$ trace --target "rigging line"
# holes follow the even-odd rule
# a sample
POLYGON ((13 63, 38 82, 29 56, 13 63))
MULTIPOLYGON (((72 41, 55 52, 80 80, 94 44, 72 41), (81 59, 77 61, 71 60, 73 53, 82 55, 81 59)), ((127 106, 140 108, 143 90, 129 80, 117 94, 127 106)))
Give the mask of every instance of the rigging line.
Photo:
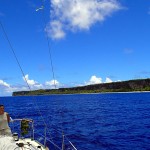
MULTIPOLYGON (((52 55, 50 43, 48 36, 48 34, 46 30, 46 38, 48 46, 49 56, 51 67, 53 78, 54 82, 54 86, 56 90, 56 83, 54 69, 53 64, 52 55)), ((41 3, 43 7, 42 6, 43 9, 42 10, 43 14, 42 12, 44 24, 46 25, 45 12, 45 8, 44 10, 45 6, 44 8, 44 2, 45 1, 41 0, 41 3)))
MULTIPOLYGON (((1 26, 3 31, 6 38, 13 53, 17 63, 20 69, 26 83, 30 91, 31 91, 31 89, 28 83, 26 77, 25 79, 25 75, 21 66, 18 59, 17 58, 17 57, 13 48, 7 34, 0 20, 0 24, 1 26)), ((36 108, 34 109, 37 109, 43 121, 45 128, 46 130, 47 126, 47 125, 44 118, 43 117, 40 110, 39 109, 38 105, 37 105, 35 99, 34 101, 34 96, 33 98, 34 104, 36 104, 36 106, 34 105, 32 105, 36 108)))
MULTIPOLYGON (((50 61, 52 70, 53 77, 55 89, 56 89, 56 82, 55 77, 53 64, 52 57, 51 49, 49 40, 47 31, 46 34, 46 38, 48 46, 49 54, 50 61)), ((42 8, 43 21, 46 27, 46 19, 45 15, 45 11, 44 7, 45 9, 44 4, 44 0, 41 0, 42 7, 43 9, 42 8)), ((61 118, 61 122, 62 136, 64 135, 63 124, 63 115, 61 110, 60 113, 62 117, 61 118)))
MULTIPOLYGON (((53 75, 54 85, 56 90, 56 82, 55 77, 53 64, 51 50, 50 44, 48 36, 48 34, 46 31, 46 37, 49 51, 49 56, 51 64, 52 71, 53 75)), ((46 25, 45 13, 44 8, 44 0, 41 0, 42 6, 40 9, 42 8, 43 14, 42 12, 43 16, 43 20, 45 25, 46 25)), ((62 136, 65 137, 67 136, 65 135, 63 129, 63 125, 61 124, 62 131, 61 132, 62 136)), ((69 140, 68 138, 67 138, 69 142, 75 150, 77 150, 74 146, 69 140)), ((61 117, 63 115, 62 112, 63 111, 60 111, 61 117)), ((58 133, 60 133, 59 131, 58 133)))
MULTIPOLYGON (((48 38, 48 34, 46 31, 46 37, 48 48, 49 57, 50 61, 52 74, 54 83, 54 87, 56 90, 56 83, 54 70, 52 56, 50 42, 48 38)), ((43 18, 42 16, 45 27, 46 25, 45 12, 44 1, 42 0, 41 1, 42 6, 38 9, 35 10, 37 11, 42 10, 42 14, 43 18)), ((52 140, 53 141, 50 131, 49 134, 52 140)))
POLYGON ((25 79, 25 75, 21 66, 18 59, 17 58, 17 57, 11 43, 4 28, 1 22, 0 20, 0 24, 4 34, 8 42, 13 54, 20 69, 25 81, 27 85, 31 92, 31 89, 28 83, 26 77, 25 79))
MULTIPOLYGON (((65 138, 71 145, 74 149, 75 150, 77 150, 75 146, 74 145, 67 136, 66 134, 63 134, 65 138)), ((60 131, 55 129, 55 131, 59 133, 60 134, 62 134, 60 131)))
MULTIPOLYGON (((0 24, 1 26, 3 31, 6 38, 13 53, 17 63, 20 69, 26 83, 30 91, 32 91, 31 88, 28 83, 26 77, 25 79, 25 75, 21 66, 18 59, 17 58, 17 57, 13 48, 7 34, 0 20, 0 24)), ((36 104, 36 109, 37 109, 44 123, 45 127, 46 129, 47 127, 47 125, 42 115, 40 110, 39 109, 38 104, 37 106, 36 101, 33 102, 36 104)), ((35 108, 35 105, 33 105, 34 106, 35 108)), ((34 101, 34 98, 33 99, 34 101)))
MULTIPOLYGON (((65 138, 72 146, 72 148, 73 146, 75 150, 76 150, 76 148, 69 138, 68 139, 68 135, 63 133, 63 134, 65 138)), ((62 135, 62 131, 59 130, 55 128, 53 129, 58 133, 62 135)), ((49 125, 48 127, 50 128, 49 125)), ((49 134, 49 131, 48 132, 49 134)))
MULTIPOLYGON (((59 146, 55 144, 52 140, 48 139, 46 140, 49 141, 53 146, 54 144, 55 148, 59 148, 57 149, 62 150, 59 146)), ((40 136, 44 137, 42 134, 38 133, 40 136)))

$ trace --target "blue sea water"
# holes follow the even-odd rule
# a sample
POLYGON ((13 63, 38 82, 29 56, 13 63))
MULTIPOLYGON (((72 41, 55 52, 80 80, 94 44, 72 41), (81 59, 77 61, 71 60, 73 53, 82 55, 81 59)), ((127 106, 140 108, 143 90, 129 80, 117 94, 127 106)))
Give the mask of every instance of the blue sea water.
POLYGON ((35 120, 35 126, 39 131, 43 132, 44 128, 44 121, 49 129, 48 136, 53 138, 53 140, 57 142, 60 136, 57 131, 63 131, 71 141, 77 148, 79 150, 145 150, 150 150, 150 93, 114 93, 112 94, 87 94, 65 95, 38 96, 7 97, 0 97, 0 103, 5 105, 5 110, 10 114, 12 118, 31 118, 35 120))

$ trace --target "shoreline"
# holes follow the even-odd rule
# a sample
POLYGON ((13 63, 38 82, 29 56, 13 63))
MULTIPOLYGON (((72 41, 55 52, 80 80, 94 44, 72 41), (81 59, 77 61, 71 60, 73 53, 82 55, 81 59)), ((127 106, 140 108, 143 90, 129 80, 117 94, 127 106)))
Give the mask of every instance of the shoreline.
MULTIPOLYGON (((76 93, 64 94, 66 93, 62 94, 64 93, 60 94, 61 93, 57 94, 50 94, 36 95, 19 95, 13 96, 12 94, 12 97, 23 96, 43 96, 56 95, 80 95, 84 94, 82 95, 88 94, 86 95, 91 94, 128 94, 132 93, 130 94, 135 93, 150 93, 150 91, 134 91, 130 92, 107 92, 93 93, 76 93)), ((10 95, 10 97, 11 97, 11 96, 10 95)))
POLYGON ((41 89, 29 91, 17 91, 12 93, 12 96, 25 96, 38 95, 36 96, 45 95, 51 95, 58 94, 56 95, 63 94, 92 94, 99 93, 97 94, 103 93, 101 94, 116 93, 141 93, 150 92, 150 79, 135 79, 137 80, 132 80, 119 82, 105 83, 99 84, 95 84, 83 86, 77 87, 64 88, 52 89, 41 89))

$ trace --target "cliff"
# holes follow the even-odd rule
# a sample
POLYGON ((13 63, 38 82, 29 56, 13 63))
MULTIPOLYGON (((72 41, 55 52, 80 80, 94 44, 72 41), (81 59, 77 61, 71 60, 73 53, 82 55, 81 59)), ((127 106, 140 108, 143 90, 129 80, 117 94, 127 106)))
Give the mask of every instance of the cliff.
POLYGON ((50 89, 43 89, 31 91, 23 91, 13 92, 12 95, 15 96, 33 95, 40 95, 57 94, 67 94, 84 93, 94 93, 111 92, 125 92, 142 91, 150 91, 150 79, 140 79, 136 80, 132 80, 119 82, 106 83, 83 86, 68 88, 50 89))

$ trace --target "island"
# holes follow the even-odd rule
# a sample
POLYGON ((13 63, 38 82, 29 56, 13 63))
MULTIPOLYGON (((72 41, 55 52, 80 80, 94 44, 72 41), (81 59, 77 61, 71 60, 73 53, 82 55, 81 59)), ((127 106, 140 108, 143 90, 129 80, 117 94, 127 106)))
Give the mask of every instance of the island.
POLYGON ((59 94, 70 94, 87 93, 99 93, 116 92, 136 92, 136 91, 140 92, 145 91, 150 91, 150 78, 146 79, 140 79, 124 81, 117 82, 105 83, 96 84, 83 86, 73 87, 67 88, 49 89, 42 89, 30 91, 17 91, 12 93, 12 96, 20 96, 37 95, 42 95, 59 94))

